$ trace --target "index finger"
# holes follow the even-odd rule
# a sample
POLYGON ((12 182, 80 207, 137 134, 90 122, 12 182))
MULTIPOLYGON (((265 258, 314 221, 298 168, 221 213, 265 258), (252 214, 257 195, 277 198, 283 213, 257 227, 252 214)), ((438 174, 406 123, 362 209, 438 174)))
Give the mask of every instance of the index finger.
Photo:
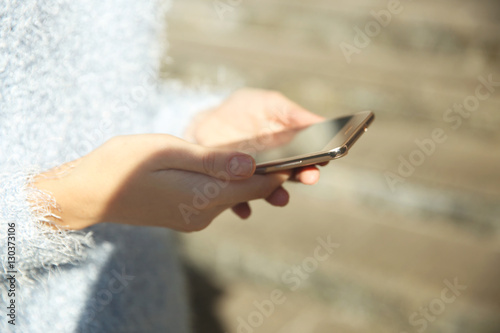
POLYGON ((232 205, 243 202, 259 199, 266 198, 270 195, 286 181, 290 177, 291 173, 290 171, 284 171, 263 175, 255 175, 247 179, 227 182, 225 187, 220 192, 217 200, 220 205, 232 205))

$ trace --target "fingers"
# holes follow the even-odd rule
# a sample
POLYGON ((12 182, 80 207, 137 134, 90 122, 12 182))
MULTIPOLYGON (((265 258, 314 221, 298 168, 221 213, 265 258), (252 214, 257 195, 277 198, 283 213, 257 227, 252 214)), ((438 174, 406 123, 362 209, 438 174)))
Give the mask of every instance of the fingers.
POLYGON ((287 205, 289 201, 289 193, 281 186, 280 186, 268 196, 265 200, 274 206, 282 207, 287 205))
POLYGON ((256 166, 254 159, 249 155, 238 152, 224 150, 216 148, 211 148, 200 146, 195 147, 189 157, 185 160, 184 169, 186 169, 186 164, 190 165, 188 170, 212 176, 217 178, 235 180, 248 178, 254 173, 256 166))
MULTIPOLYGON (((265 175, 255 175, 248 179, 239 181, 228 182, 224 189, 220 193, 218 200, 220 204, 235 204, 263 198, 269 198, 277 188, 290 177, 290 172, 281 172, 265 175)), ((271 197, 272 202, 283 203, 286 195, 279 191, 276 197, 271 197)))
POLYGON ((312 165, 313 166, 308 166, 298 169, 296 169, 293 175, 290 180, 300 182, 306 185, 311 185, 316 184, 319 180, 320 176, 320 172, 318 168, 316 166, 312 165))
POLYGON ((271 93, 271 97, 268 103, 271 105, 275 105, 278 107, 271 107, 271 112, 272 117, 276 117, 282 125, 286 128, 300 127, 305 126, 319 122, 326 119, 305 109, 299 105, 290 100, 286 97, 279 93, 271 93))
POLYGON ((159 157, 163 169, 175 169, 196 172, 220 179, 225 180, 239 180, 248 178, 252 176, 255 170, 256 165, 254 159, 249 155, 235 151, 217 148, 211 148, 193 144, 180 140, 175 141, 170 141, 168 145, 160 152, 159 157))
POLYGON ((242 219, 247 219, 251 214, 251 209, 248 203, 246 202, 241 202, 243 203, 239 203, 232 207, 233 212, 237 215, 242 219))
MULTIPOLYGON (((281 207, 286 206, 289 201, 289 194, 281 185, 269 195, 265 200, 274 206, 281 207)), ((251 214, 251 210, 250 206, 248 202, 239 203, 232 207, 233 212, 237 215, 242 219, 247 219, 251 214)))
POLYGON ((299 106, 295 106, 297 107, 291 109, 290 112, 290 119, 293 127, 294 126, 299 126, 297 127, 309 125, 325 120, 325 118, 323 117, 308 111, 299 106))

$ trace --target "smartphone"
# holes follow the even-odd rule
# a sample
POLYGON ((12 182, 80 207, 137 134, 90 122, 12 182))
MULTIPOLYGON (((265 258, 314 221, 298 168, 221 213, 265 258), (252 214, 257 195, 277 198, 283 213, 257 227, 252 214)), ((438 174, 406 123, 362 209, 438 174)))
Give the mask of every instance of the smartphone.
POLYGON ((256 173, 261 174, 282 170, 302 167, 317 164, 345 156, 353 145, 367 129, 374 119, 374 114, 370 111, 364 111, 355 114, 327 120, 304 127, 291 129, 275 133, 270 133, 256 137, 252 139, 234 143, 223 146, 244 152, 253 156, 256 162, 256 173))

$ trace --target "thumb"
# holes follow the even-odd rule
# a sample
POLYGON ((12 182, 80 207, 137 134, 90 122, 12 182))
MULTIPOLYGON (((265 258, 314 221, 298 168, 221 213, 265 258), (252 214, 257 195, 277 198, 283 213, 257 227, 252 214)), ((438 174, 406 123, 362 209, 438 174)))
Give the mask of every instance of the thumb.
POLYGON ((182 147, 178 147, 178 151, 177 158, 170 158, 168 164, 168 169, 176 169, 190 171, 208 175, 217 178, 225 180, 239 180, 248 178, 253 175, 256 167, 254 159, 249 155, 236 151, 202 146, 190 143, 184 143, 182 147))

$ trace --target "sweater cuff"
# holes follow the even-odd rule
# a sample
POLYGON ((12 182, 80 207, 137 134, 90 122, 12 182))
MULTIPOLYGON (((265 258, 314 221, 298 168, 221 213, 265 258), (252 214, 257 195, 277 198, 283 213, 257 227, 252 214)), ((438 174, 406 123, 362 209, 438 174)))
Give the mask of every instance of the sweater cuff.
POLYGON ((0 174, 0 252, 1 268, 3 273, 14 270, 23 278, 33 279, 38 270, 50 270, 62 264, 76 263, 86 258, 86 249, 93 246, 93 241, 91 233, 83 231, 72 231, 50 226, 51 221, 47 217, 51 216, 52 209, 56 204, 54 198, 32 186, 34 177, 38 173, 33 171, 0 174))

